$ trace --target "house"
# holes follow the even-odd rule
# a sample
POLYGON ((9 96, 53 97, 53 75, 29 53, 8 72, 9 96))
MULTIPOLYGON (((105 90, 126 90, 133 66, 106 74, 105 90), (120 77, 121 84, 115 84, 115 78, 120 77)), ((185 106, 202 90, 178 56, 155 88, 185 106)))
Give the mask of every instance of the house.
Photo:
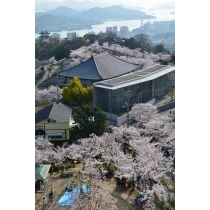
POLYGON ((69 140, 70 138, 70 129, 72 125, 73 122, 72 117, 72 108, 60 102, 56 101, 37 112, 35 116, 35 135, 37 136, 42 135, 46 137, 48 137, 52 140, 69 140))
POLYGON ((94 82, 98 82, 104 80, 114 78, 123 75, 127 74, 141 68, 141 65, 130 63, 122 60, 118 58, 107 53, 103 53, 103 54, 96 55, 92 55, 91 58, 90 58, 79 64, 78 65, 62 71, 58 74, 60 78, 61 77, 65 78, 64 85, 68 85, 73 77, 78 77, 83 85, 86 86, 91 86, 94 82))
POLYGON ((46 185, 47 181, 47 176, 49 171, 51 167, 51 165, 49 164, 41 165, 35 164, 35 192, 44 192, 45 190, 46 185))

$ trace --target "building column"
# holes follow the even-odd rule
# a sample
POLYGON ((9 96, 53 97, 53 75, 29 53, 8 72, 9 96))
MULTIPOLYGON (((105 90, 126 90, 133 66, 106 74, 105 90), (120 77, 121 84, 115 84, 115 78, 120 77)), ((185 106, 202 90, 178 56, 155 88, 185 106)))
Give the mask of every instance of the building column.
POLYGON ((152 100, 155 96, 155 92, 154 83, 156 81, 152 80, 152 100))
POLYGON ((97 105, 97 88, 93 86, 93 97, 92 101, 93 99, 93 104, 96 105, 97 105))
POLYGON ((111 90, 109 90, 109 123, 111 126, 111 111, 112 113, 111 104, 112 106, 111 101, 111 90))

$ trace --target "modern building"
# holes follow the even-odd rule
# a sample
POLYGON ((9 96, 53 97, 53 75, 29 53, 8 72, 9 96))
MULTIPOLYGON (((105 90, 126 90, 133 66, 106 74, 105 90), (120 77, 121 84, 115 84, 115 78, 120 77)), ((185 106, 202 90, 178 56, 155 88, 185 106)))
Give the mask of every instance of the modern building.
POLYGON ((117 26, 112 26, 114 27, 106 27, 106 33, 113 33, 117 34, 118 30, 117 32, 117 26))
POLYGON ((112 27, 106 27, 106 33, 112 33, 112 27))
POLYGON ((72 40, 70 39, 76 38, 76 32, 71 32, 73 33, 67 33, 67 39, 72 40))
POLYGON ((118 30, 117 26, 113 26, 112 28, 112 32, 116 34, 117 34, 118 30))
POLYGON ((53 103, 40 110, 35 116, 35 135, 37 136, 41 135, 47 137, 48 137, 52 140, 69 140, 70 138, 70 129, 72 125, 73 122, 72 117, 72 108, 60 102, 55 102, 53 103))
POLYGON ((170 90, 174 88, 175 82, 175 67, 168 65, 156 65, 151 67, 139 70, 125 75, 95 83, 93 85, 94 88, 93 93, 93 103, 101 108, 107 115, 111 124, 120 125, 126 121, 126 112, 128 112, 135 103, 149 103, 153 104, 166 93, 170 90))
POLYGON ((124 38, 128 38, 129 28, 126 26, 122 26, 121 28, 120 26, 119 37, 124 38))
POLYGON ((69 84, 72 78, 74 77, 78 77, 81 81, 81 83, 85 86, 91 86, 93 83, 113 78, 130 73, 137 70, 141 68, 141 66, 140 65, 127 62, 120 59, 107 53, 103 53, 105 54, 94 55, 90 58, 86 60, 78 65, 73 67, 66 70, 64 70, 59 73, 59 77, 63 77, 65 81, 64 82, 64 86, 69 84))

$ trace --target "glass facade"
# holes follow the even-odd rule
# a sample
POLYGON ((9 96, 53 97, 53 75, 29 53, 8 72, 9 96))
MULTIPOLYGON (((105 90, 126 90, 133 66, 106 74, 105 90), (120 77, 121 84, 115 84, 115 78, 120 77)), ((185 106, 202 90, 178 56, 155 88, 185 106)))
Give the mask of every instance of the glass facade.
POLYGON ((153 99, 154 98, 159 97, 166 93, 170 90, 174 88, 174 79, 175 71, 170 73, 162 76, 156 79, 133 85, 124 87, 118 89, 112 90, 106 89, 104 88, 94 87, 94 103, 100 107, 103 111, 108 112, 112 114, 115 114, 120 115, 126 112, 125 102, 128 102, 129 99, 130 105, 129 109, 131 109, 132 105, 136 103, 145 103, 153 99), (129 90, 129 94, 128 96, 128 92, 129 90))
POLYGON ((154 94, 155 98, 158 98, 167 93, 169 90, 174 88, 175 82, 175 72, 170 72, 172 73, 169 73, 158 78, 154 80, 154 94))

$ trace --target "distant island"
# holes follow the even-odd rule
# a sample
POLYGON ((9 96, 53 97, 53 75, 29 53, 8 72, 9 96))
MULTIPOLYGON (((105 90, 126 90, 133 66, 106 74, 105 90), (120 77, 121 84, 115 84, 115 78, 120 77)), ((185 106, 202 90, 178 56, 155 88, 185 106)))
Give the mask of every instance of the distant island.
POLYGON ((145 19, 149 19, 156 18, 155 16, 149 15, 141 11, 137 10, 127 9, 120 6, 114 6, 102 8, 96 7, 86 10, 82 11, 78 11, 68 7, 62 6, 47 12, 41 12, 35 13, 35 32, 37 33, 41 31, 56 31, 58 32, 64 30, 71 31, 69 30, 91 29, 93 25, 100 24, 105 21, 114 20, 126 20, 145 19))

